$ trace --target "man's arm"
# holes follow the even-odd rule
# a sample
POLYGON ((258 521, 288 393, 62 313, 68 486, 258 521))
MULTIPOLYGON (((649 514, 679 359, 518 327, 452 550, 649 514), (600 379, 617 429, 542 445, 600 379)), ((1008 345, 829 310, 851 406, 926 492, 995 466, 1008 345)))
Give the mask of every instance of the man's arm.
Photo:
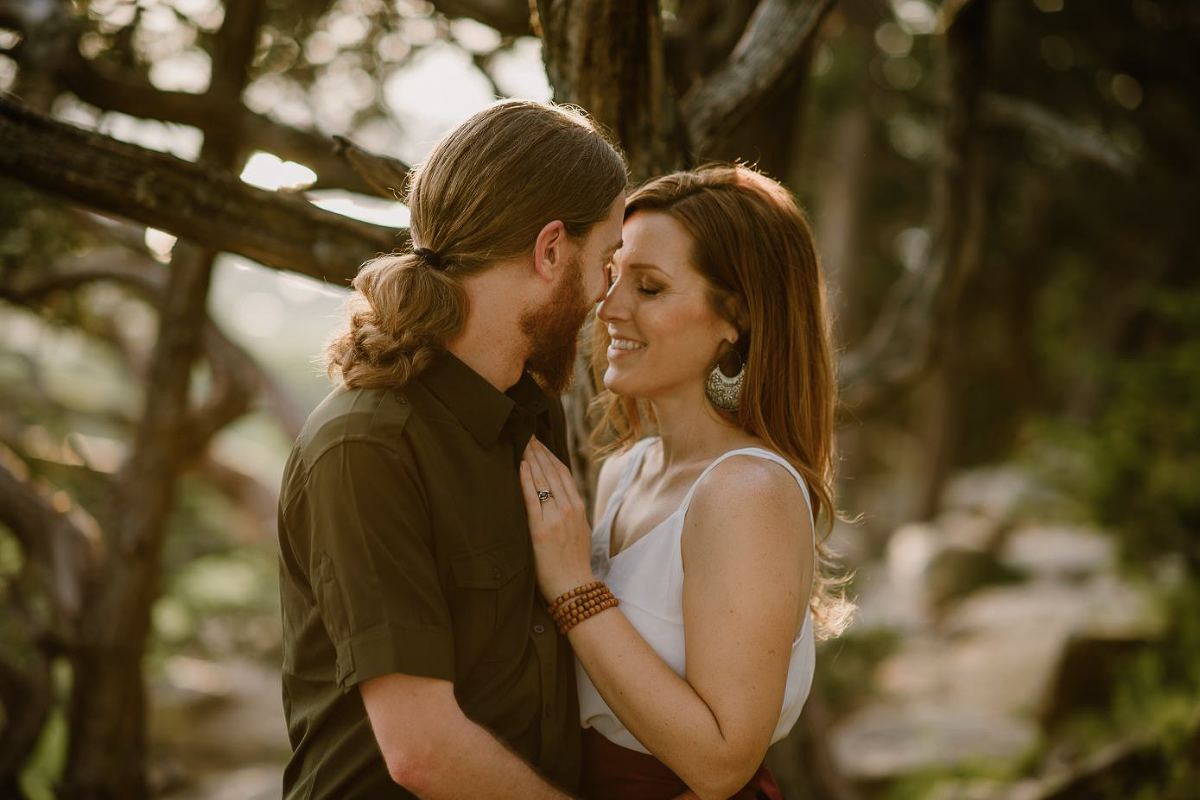
POLYGON ((489 732, 466 717, 460 709, 449 681, 401 674, 389 674, 365 681, 359 687, 376 739, 393 780, 423 798, 430 800, 456 800, 460 798, 496 798, 505 797, 561 800, 568 797, 547 783, 489 732))

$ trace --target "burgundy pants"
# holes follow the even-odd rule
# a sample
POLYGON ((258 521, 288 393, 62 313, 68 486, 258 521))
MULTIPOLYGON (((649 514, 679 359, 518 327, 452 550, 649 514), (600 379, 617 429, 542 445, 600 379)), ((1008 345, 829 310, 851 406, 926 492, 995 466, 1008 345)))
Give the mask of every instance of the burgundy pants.
MULTIPOLYGON (((583 730, 581 794, 585 800, 670 800, 687 790, 686 784, 660 761, 652 756, 614 744, 590 727, 583 730)), ((771 772, 763 764, 747 784, 729 800, 783 800, 782 794, 771 772)))

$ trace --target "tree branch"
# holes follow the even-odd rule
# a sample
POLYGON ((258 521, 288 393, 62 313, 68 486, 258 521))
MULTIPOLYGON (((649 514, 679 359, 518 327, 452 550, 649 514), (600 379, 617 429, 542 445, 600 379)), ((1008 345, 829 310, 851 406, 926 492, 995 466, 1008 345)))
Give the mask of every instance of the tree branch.
POLYGON ((222 103, 220 92, 212 89, 202 94, 160 90, 138 76, 122 74, 85 58, 78 49, 80 24, 66 3, 44 0, 42 5, 52 13, 37 12, 36 4, 7 9, 8 2, 0 2, 0 15, 7 11, 11 27, 22 32, 27 41, 14 51, 23 76, 32 76, 38 88, 17 92, 27 105, 38 110, 48 109, 52 97, 66 88, 82 100, 104 110, 192 126, 211 136, 229 128, 231 120, 241 129, 244 145, 307 165, 319 176, 314 188, 340 188, 361 193, 370 192, 365 181, 334 154, 332 139, 316 131, 292 128, 246 109, 237 97, 233 103, 222 103))
MULTIPOLYGON (((206 306, 215 249, 182 241, 175 247, 160 313, 161 324, 152 356, 144 410, 134 434, 130 456, 120 469, 106 525, 113 552, 105 562, 103 580, 91 584, 81 645, 73 661, 75 676, 69 713, 72 730, 62 792, 69 797, 145 796, 146 788, 143 764, 145 753, 145 690, 139 668, 150 626, 150 610, 160 584, 161 552, 179 474, 192 447, 188 393, 192 366, 203 350, 207 321, 206 306)), ((226 15, 214 49, 211 93, 225 103, 235 103, 243 91, 256 46, 265 0, 226 4, 226 15)), ((236 169, 243 155, 236 119, 228 131, 205 138, 199 159, 225 171, 236 169)))
POLYGON ((0 170, 40 189, 105 213, 135 220, 203 244, 206 248, 240 254, 267 266, 295 272, 339 284, 347 284, 363 261, 406 243, 407 233, 354 220, 316 208, 301 196, 265 191, 245 184, 228 171, 196 164, 61 123, 0 98, 0 170))
MULTIPOLYGON (((214 321, 208 319, 204 336, 204 358, 212 369, 213 386, 207 403, 193 411, 181 449, 189 460, 201 454, 214 434, 250 409, 256 396, 260 397, 273 412, 289 438, 297 435, 305 414, 286 389, 243 348, 227 336, 214 321)), ((24 305, 32 305, 51 292, 72 290, 88 283, 105 281, 124 286, 155 307, 162 305, 168 275, 166 268, 143 253, 114 248, 106 248, 88 252, 69 261, 57 262, 47 274, 39 274, 31 280, 14 280, 8 284, 0 284, 0 298, 24 305)))
POLYGON ((824 17, 835 0, 763 0, 752 16, 741 38, 725 64, 682 99, 681 108, 693 156, 700 157, 746 118, 774 85, 799 62, 806 48, 814 38, 824 17))
POLYGON ((0 457, 0 521, 11 530, 32 568, 36 581, 49 599, 52 611, 48 629, 38 635, 49 636, 63 644, 75 640, 83 606, 83 581, 95 563, 96 541, 66 513, 62 512, 31 483, 17 474, 22 470, 11 454, 0 457))
POLYGON ((469 18, 489 26, 505 36, 524 36, 532 34, 530 3, 525 0, 431 0, 431 5, 440 13, 449 18, 469 18))
POLYGON ((946 35, 950 100, 944 113, 942 157, 934 179, 930 255, 922 267, 902 277, 890 292, 877 319, 862 343, 842 358, 840 366, 842 405, 860 414, 885 404, 923 375, 938 357, 952 324, 954 308, 966 279, 978 262, 982 225, 983 197, 978 148, 979 104, 985 69, 984 59, 988 3, 978 0, 965 0, 954 17, 946 35))
POLYGON ((1138 156, 1102 134, 1028 100, 995 93, 986 93, 981 100, 981 112, 987 123, 1013 127, 1044 139, 1070 155, 1101 165, 1125 177, 1132 177, 1138 168, 1138 156))
POLYGON ((399 199, 406 189, 410 167, 397 159, 369 152, 363 149, 346 137, 333 136, 335 153, 349 165, 376 194, 391 199, 399 199))

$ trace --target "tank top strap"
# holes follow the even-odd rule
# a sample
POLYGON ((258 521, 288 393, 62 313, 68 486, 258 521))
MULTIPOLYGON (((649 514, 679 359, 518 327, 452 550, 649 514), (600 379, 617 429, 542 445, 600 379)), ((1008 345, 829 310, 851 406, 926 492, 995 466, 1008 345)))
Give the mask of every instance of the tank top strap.
POLYGON ((773 461, 786 468, 797 482, 803 494, 813 527, 814 535, 814 553, 815 551, 815 519, 810 495, 805 479, 794 466, 778 453, 760 447, 749 447, 728 451, 715 458, 701 473, 689 489, 681 505, 679 513, 681 518, 685 515, 691 501, 701 482, 715 467, 723 461, 735 455, 749 455, 773 461))

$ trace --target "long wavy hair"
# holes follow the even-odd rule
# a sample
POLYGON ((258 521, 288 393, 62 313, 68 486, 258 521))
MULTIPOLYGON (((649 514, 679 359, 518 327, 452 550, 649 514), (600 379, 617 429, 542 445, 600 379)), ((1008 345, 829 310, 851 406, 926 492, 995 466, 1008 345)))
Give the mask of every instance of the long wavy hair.
POLYGON ((550 221, 561 220, 569 236, 582 237, 605 215, 628 181, 625 162, 615 146, 578 108, 525 101, 507 101, 490 106, 462 123, 439 141, 425 163, 411 173, 405 200, 411 212, 410 230, 413 247, 432 250, 440 263, 436 269, 414 252, 386 254, 365 263, 352 283, 354 291, 347 303, 348 328, 327 342, 323 363, 330 378, 353 388, 400 388, 422 372, 464 325, 469 309, 461 279, 532 249, 539 231, 550 221))
MULTIPOLYGON (((817 522, 818 558, 811 605, 819 639, 836 637, 847 627, 855 608, 842 591, 849 577, 834 577, 835 562, 825 542, 838 515, 833 500, 834 466, 834 422, 837 388, 824 283, 809 222, 788 190, 772 179, 744 165, 717 164, 655 178, 635 190, 626 203, 625 220, 642 211, 666 213, 683 226, 692 237, 692 264, 707 281, 712 309, 739 329, 737 348, 745 363, 746 377, 738 409, 732 413, 712 408, 785 457, 806 478, 817 522)), ((598 420, 591 437, 598 458, 628 448, 656 424, 648 404, 601 389, 591 406, 598 420)), ((592 368, 596 386, 602 386, 609 338, 605 325, 592 325, 592 368)))

